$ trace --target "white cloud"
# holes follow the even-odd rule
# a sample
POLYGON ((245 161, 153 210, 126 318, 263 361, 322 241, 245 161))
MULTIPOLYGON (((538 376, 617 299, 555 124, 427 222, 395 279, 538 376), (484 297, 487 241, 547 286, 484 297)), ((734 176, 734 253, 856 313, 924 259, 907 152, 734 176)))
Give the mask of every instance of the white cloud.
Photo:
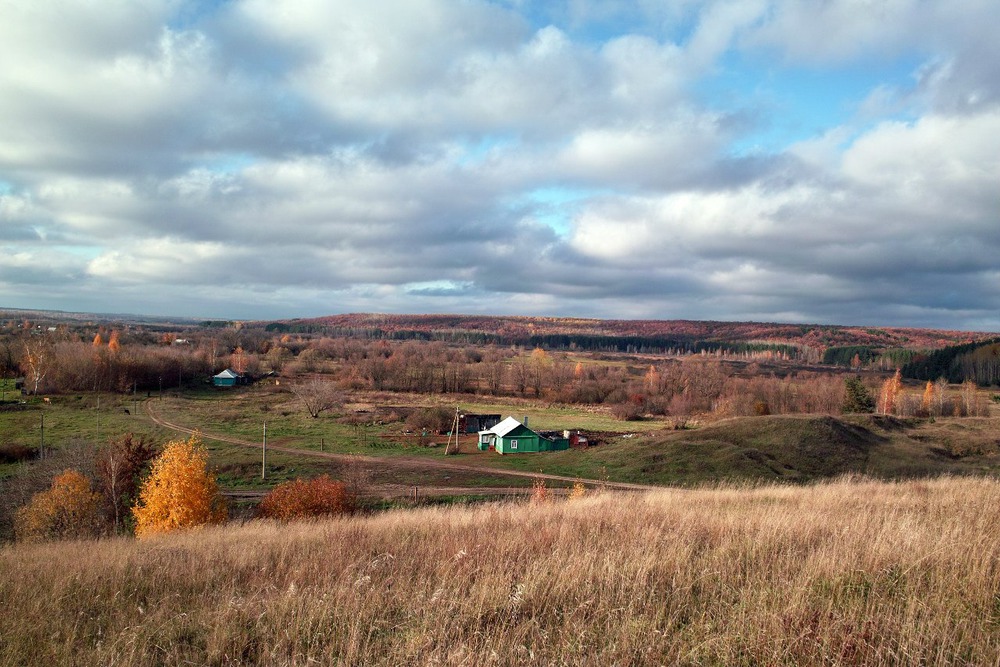
POLYGON ((659 317, 865 319, 942 323, 950 313, 978 326, 998 319, 976 304, 994 303, 989 280, 1000 245, 1000 70, 1000 49, 992 34, 1000 8, 987 1, 866 3, 859 0, 679 3, 378 1, 335 6, 318 0, 237 0, 217 6, 181 2, 37 3, 1 0, 0 42, 6 46, 0 72, 0 300, 55 308, 114 300, 134 311, 208 314, 215 308, 273 316, 348 310, 461 310, 659 317), (859 111, 780 151, 735 158, 761 128, 755 81, 732 81, 734 89, 718 95, 714 76, 736 61, 770 79, 789 66, 848 75, 867 63, 923 62, 911 80, 887 80, 843 103, 859 111), (566 202, 531 195, 561 190, 582 193, 566 202), (417 289, 421 285, 460 285, 461 289, 417 289))

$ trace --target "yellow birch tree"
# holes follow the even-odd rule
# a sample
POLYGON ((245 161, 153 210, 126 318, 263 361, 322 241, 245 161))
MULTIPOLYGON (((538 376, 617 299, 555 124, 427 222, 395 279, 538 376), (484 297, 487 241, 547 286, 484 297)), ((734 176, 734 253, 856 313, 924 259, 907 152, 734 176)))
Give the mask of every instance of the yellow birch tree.
POLYGON ((921 411, 926 415, 932 415, 935 407, 935 387, 933 381, 927 380, 921 403, 921 411))
POLYGON ((881 414, 888 415, 894 412, 897 397, 902 387, 901 374, 898 369, 892 378, 885 380, 882 384, 879 399, 879 411, 881 414))
POLYGON ((154 460, 150 474, 143 484, 137 504, 133 508, 136 537, 143 537, 210 524, 222 523, 228 517, 224 499, 219 492, 216 479, 207 469, 207 452, 195 435, 188 440, 179 440, 168 443, 161 455, 154 460))

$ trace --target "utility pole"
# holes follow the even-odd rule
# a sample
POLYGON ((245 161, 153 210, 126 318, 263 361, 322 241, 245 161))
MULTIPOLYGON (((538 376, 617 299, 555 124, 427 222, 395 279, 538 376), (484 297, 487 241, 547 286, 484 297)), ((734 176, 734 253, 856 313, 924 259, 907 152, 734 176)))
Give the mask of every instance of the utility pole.
POLYGON ((39 417, 41 418, 40 429, 40 442, 39 457, 41 461, 45 458, 44 445, 44 413, 39 417))
POLYGON ((266 456, 266 420, 263 424, 262 456, 261 479, 264 480, 265 478, 266 456))
MULTIPOLYGON (((452 433, 454 434, 455 442, 454 454, 459 454, 459 432, 460 412, 460 408, 456 407, 455 417, 453 422, 452 433)), ((451 446, 452 438, 450 433, 449 436, 448 443, 446 447, 445 454, 448 455, 452 453, 451 446)))

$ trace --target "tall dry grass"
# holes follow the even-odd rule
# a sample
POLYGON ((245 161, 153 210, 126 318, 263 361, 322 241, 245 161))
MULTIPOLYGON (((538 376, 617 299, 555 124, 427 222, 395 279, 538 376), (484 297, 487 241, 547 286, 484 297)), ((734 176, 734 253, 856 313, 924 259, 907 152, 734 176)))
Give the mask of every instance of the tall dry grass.
POLYGON ((426 509, 292 525, 254 523, 144 541, 119 540, 7 546, 0 553, 0 665, 149 665, 153 664, 370 665, 433 664, 477 665, 550 664, 611 665, 994 665, 1000 660, 1000 482, 980 479, 947 479, 894 484, 854 479, 803 487, 731 488, 599 496, 540 504, 498 504, 472 508, 426 509))

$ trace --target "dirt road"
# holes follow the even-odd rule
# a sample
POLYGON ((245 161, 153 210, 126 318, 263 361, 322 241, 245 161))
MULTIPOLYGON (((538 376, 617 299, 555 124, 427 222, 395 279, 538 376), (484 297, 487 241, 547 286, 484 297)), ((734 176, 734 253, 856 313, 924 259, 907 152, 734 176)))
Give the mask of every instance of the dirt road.
MULTIPOLYGON (((414 470, 450 471, 546 480, 573 483, 580 482, 587 486, 623 491, 647 491, 662 488, 657 486, 578 478, 549 474, 507 470, 500 468, 470 466, 434 459, 419 457, 380 457, 361 455, 320 452, 278 445, 268 445, 268 450, 344 463, 359 462, 381 467, 414 470)), ((144 406, 145 412, 152 421, 158 425, 176 432, 191 435, 197 434, 200 438, 258 450, 262 444, 223 435, 212 434, 196 428, 171 422, 157 414, 151 401, 145 401, 144 406)), ((506 495, 530 493, 531 488, 507 488, 494 493, 482 487, 421 486, 419 491, 428 495, 506 495)), ((400 497, 408 494, 402 491, 409 488, 401 485, 382 485, 376 494, 385 497, 400 497)))

